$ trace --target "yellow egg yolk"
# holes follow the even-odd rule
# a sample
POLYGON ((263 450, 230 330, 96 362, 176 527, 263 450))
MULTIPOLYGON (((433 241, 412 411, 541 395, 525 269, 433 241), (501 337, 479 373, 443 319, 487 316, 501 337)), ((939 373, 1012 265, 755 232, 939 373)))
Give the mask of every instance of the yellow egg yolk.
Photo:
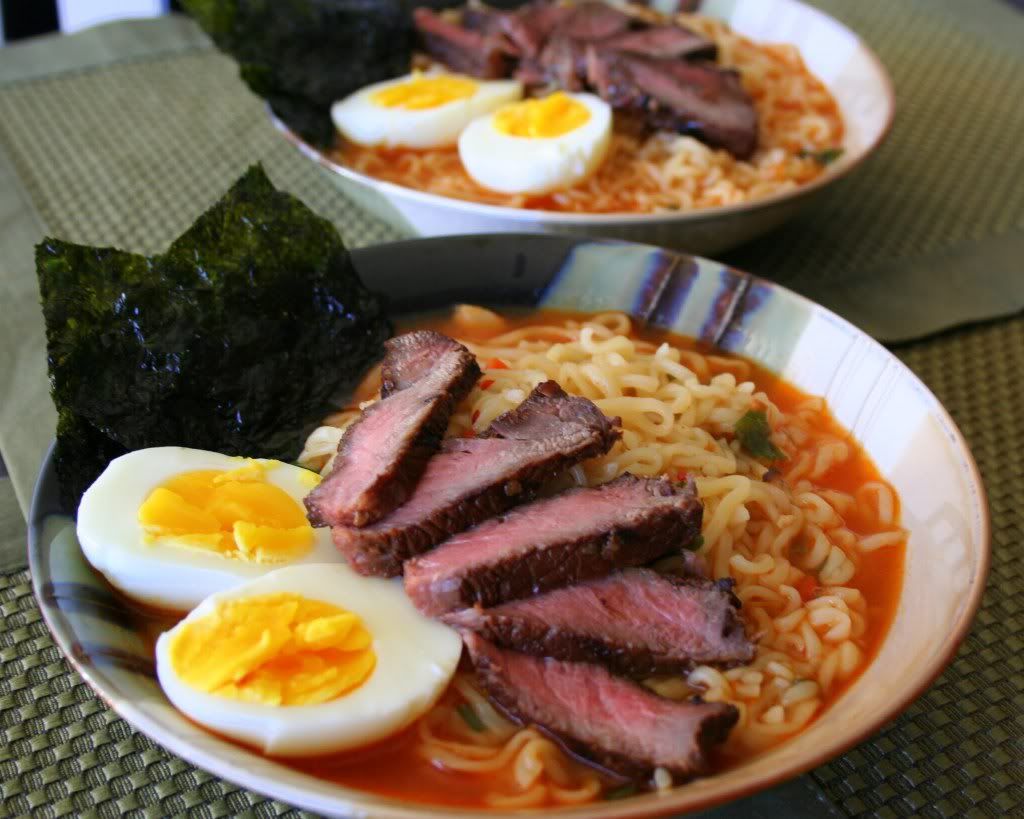
POLYGON ((564 135, 584 125, 591 117, 589 109, 581 102, 562 92, 557 92, 541 99, 530 99, 508 105, 500 109, 494 116, 494 127, 501 133, 512 136, 527 138, 552 138, 564 135))
POLYGON ((138 509, 138 520, 149 540, 170 539, 179 545, 215 552, 229 558, 258 563, 275 563, 289 561, 306 554, 314 543, 315 535, 300 504, 282 489, 266 481, 266 465, 256 461, 249 461, 237 469, 229 471, 205 470, 180 473, 152 491, 138 509))
POLYGON ((478 83, 463 76, 441 74, 443 75, 418 75, 407 81, 378 90, 371 95, 371 103, 382 107, 415 110, 432 109, 451 102, 472 97, 477 91, 478 83))
POLYGON ((270 706, 313 705, 336 699, 356 689, 369 677, 377 663, 371 636, 357 615, 331 604, 292 593, 277 593, 240 598, 219 603, 212 613, 181 625, 168 646, 171 666, 178 677, 193 688, 219 696, 270 706))

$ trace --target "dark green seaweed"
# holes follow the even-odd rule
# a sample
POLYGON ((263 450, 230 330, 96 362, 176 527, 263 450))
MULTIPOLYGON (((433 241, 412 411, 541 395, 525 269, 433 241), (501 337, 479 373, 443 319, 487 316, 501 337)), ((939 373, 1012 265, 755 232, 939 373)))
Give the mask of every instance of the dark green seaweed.
POLYGON ((413 45, 412 0, 183 0, 183 5, 222 50, 237 61, 242 78, 256 94, 264 98, 279 117, 306 140, 321 147, 330 146, 335 134, 328 110, 334 102, 371 83, 399 76, 409 71, 413 45))
POLYGON ((364 288, 334 227, 289 194, 276 190, 259 166, 252 167, 163 254, 148 257, 110 248, 95 248, 46 238, 35 250, 46 327, 52 395, 58 411, 56 465, 65 504, 73 510, 81 494, 112 458, 128 450, 161 445, 183 445, 231 454, 294 460, 306 436, 333 404, 331 400, 378 358, 390 330, 380 299, 364 288))

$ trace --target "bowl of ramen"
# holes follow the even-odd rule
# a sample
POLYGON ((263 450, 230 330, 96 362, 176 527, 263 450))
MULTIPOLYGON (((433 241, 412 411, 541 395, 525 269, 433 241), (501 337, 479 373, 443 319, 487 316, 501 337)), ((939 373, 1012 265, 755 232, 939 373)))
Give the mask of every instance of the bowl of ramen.
POLYGON ((508 12, 475 5, 437 13, 421 8, 415 15, 418 45, 413 72, 362 88, 331 107, 337 137, 331 148, 312 147, 270 111, 274 126, 305 155, 319 164, 344 194, 405 236, 524 231, 603 236, 713 253, 760 235, 787 220, 818 193, 856 167, 879 146, 894 118, 894 96, 887 72, 869 48, 841 23, 796 0, 705 2, 688 12, 598 2, 558 3, 537 0, 508 12))
MULTIPOLYGON (((351 251, 349 272, 389 298, 394 330, 384 332, 365 293, 356 338, 391 339, 353 369, 359 378, 301 440, 289 461, 244 457, 223 439, 166 437, 169 416, 148 446, 110 451, 71 516, 58 477, 76 451, 50 453, 40 476, 29 521, 32 576, 46 622, 77 669, 116 711, 163 746, 216 775, 322 815, 387 817, 486 816, 532 808, 573 817, 638 817, 700 809, 758 791, 820 764, 872 734, 921 694, 952 658, 979 605, 989 561, 989 525, 982 481, 961 434, 935 397, 896 357, 841 318, 786 289, 705 259, 638 244, 530 234, 421 239, 351 251), (431 258, 432 276, 418 275, 423 258, 431 258)), ((285 360, 280 395, 308 395, 294 364, 304 338, 269 334, 285 360)), ((208 422, 201 400, 178 391, 164 401, 191 408, 190 435, 208 422)), ((228 382, 242 359, 217 337, 224 358, 208 376, 228 382)), ((61 275, 64 249, 50 242, 44 276, 61 275)), ((119 355, 89 372, 93 384, 124 363, 119 355)), ((289 263, 288 287, 274 296, 279 307, 299 285, 289 263)), ((251 342, 240 307, 227 311, 251 342)), ((357 313, 330 309, 351 330, 357 313)), ((124 344, 153 328, 133 324, 124 344)), ((56 370, 57 398, 71 374, 56 370)), ((228 419, 233 434, 250 408, 228 419)), ((152 276, 159 260, 133 275, 152 276)))

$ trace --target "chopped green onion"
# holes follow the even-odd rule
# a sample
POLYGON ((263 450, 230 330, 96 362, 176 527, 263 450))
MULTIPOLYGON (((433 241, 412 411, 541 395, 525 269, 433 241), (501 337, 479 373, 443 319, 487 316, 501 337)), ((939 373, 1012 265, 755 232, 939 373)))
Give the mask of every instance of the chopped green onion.
POLYGON ((683 549, 690 551, 697 551, 703 546, 705 541, 703 535, 699 534, 691 541, 683 545, 683 549))
POLYGON ((841 157, 843 153, 843 149, 834 147, 820 150, 821 151, 812 151, 805 149, 801 150, 797 155, 801 158, 812 158, 819 164, 823 166, 827 166, 841 157))
POLYGON ((482 732, 486 730, 486 727, 472 707, 466 703, 462 703, 457 708, 458 713, 470 728, 476 732, 482 732))
POLYGON ((605 800, 616 800, 626 798, 635 794, 637 791, 636 785, 632 783, 628 783, 613 790, 606 792, 604 796, 605 800))
POLYGON ((754 457, 770 460, 784 460, 786 455, 770 441, 771 430, 765 412, 757 410, 751 410, 739 419, 735 427, 735 432, 744 450, 754 457))

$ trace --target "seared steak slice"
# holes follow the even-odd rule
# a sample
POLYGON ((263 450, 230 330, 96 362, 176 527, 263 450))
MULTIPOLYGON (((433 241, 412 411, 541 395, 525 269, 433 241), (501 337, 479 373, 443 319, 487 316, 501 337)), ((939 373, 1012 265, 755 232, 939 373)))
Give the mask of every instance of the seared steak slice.
POLYGON ((716 59, 717 47, 714 42, 684 27, 673 25, 661 25, 642 30, 630 31, 617 35, 600 43, 600 47, 607 50, 630 53, 655 59, 716 59))
POLYGON ((528 58, 537 56, 546 41, 565 19, 573 14, 571 8, 540 0, 536 0, 512 13, 504 13, 502 23, 504 32, 515 45, 523 56, 528 58))
POLYGON ((607 3, 598 1, 592 2, 584 2, 571 7, 572 11, 557 27, 558 32, 572 39, 586 41, 600 41, 626 31, 638 20, 607 3))
POLYGON ((312 525, 347 525, 364 526, 385 516, 408 498, 431 457, 437 450, 453 409, 468 393, 481 373, 474 357, 464 346, 441 334, 431 331, 418 331, 393 338, 385 343, 385 357, 382 367, 382 398, 370 406, 343 434, 331 473, 304 499, 312 525))
POLYGON ((448 537, 526 500, 544 481, 584 459, 606 453, 619 436, 614 422, 604 416, 590 400, 566 395, 554 381, 539 385, 521 405, 496 419, 480 438, 444 440, 440 453, 432 457, 408 501, 386 517, 365 528, 338 526, 333 529, 334 541, 356 571, 366 575, 393 576, 401 574, 403 561, 428 550, 448 537))
POLYGON ((426 53, 454 71, 486 79, 494 79, 508 76, 511 72, 501 38, 493 34, 486 34, 466 28, 451 22, 425 7, 417 7, 413 12, 414 24, 420 36, 421 43, 426 53))
POLYGON ((540 658, 500 649, 473 633, 465 633, 464 639, 479 677, 490 697, 520 723, 537 725, 577 753, 614 772, 631 777, 649 777, 657 767, 665 768, 678 780, 688 779, 708 771, 707 752, 714 746, 723 742, 738 719, 738 710, 728 703, 678 702, 657 695, 631 681, 613 676, 600 666, 540 658))
POLYGON ((723 147, 738 158, 747 158, 756 150, 758 135, 758 119, 752 101, 744 89, 736 72, 722 69, 710 63, 693 63, 681 60, 655 60, 644 57, 621 55, 622 66, 632 81, 635 105, 643 110, 649 126, 695 135, 712 145, 723 147))
POLYGON ((572 489, 522 507, 448 540, 435 550, 408 563, 405 568, 405 590, 417 607, 430 616, 472 606, 492 606, 577 582, 603 577, 615 569, 644 565, 693 541, 699 535, 703 510, 692 481, 681 488, 664 479, 643 479, 627 474, 597 487, 572 489))
POLYGON ((656 674, 685 673, 697 664, 736 664, 751 661, 755 651, 737 614, 738 602, 731 592, 732 581, 686 580, 664 576, 649 569, 627 569, 602 579, 555 590, 488 609, 468 608, 441 616, 442 621, 462 631, 471 630, 502 647, 538 656, 603 665, 614 673, 640 678, 656 674))

